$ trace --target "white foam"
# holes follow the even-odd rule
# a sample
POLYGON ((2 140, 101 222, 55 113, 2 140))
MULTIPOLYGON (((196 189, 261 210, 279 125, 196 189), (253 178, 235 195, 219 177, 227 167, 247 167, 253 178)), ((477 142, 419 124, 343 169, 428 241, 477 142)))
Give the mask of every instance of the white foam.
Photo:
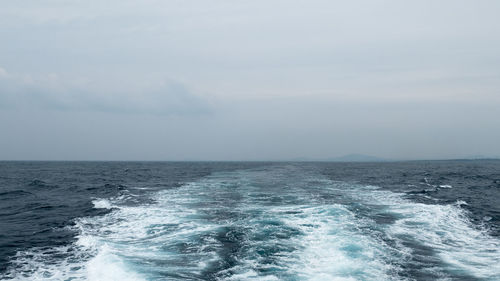
POLYGON ((58 260, 57 263, 52 264, 48 264, 47 261, 56 260, 54 255, 65 255, 70 251, 70 247, 58 247, 48 250, 38 248, 30 249, 32 250, 17 253, 15 258, 11 261, 15 267, 15 270, 8 270, 6 274, 6 279, 13 280, 32 280, 36 281, 41 280, 66 280, 73 278, 72 280, 84 280, 84 274, 78 269, 83 263, 70 263, 68 259, 58 260))
POLYGON ((440 205, 416 203, 402 198, 402 194, 393 193, 389 191, 377 190, 368 193, 358 189, 354 196, 368 201, 387 206, 387 211, 395 214, 398 218, 395 223, 388 226, 385 232, 393 238, 399 240, 409 237, 420 244, 432 248, 446 265, 447 269, 458 274, 468 275, 478 278, 486 278, 490 280, 500 280, 500 241, 488 235, 487 231, 473 225, 467 217, 467 212, 459 206, 468 204, 464 201, 458 201, 454 204, 440 205))
POLYGON ((116 255, 112 253, 112 249, 108 246, 104 246, 99 249, 99 253, 86 264, 86 279, 92 281, 139 281, 146 279, 135 272, 128 269, 128 267, 123 261, 123 260, 116 255))
POLYGON ((388 264, 391 258, 388 254, 391 250, 382 243, 367 233, 363 233, 360 228, 366 223, 356 218, 354 214, 341 205, 329 205, 312 207, 304 206, 298 208, 304 212, 297 216, 284 219, 289 226, 298 227, 305 236, 292 239, 301 249, 297 255, 296 265, 292 268, 302 279, 310 280, 395 280, 393 273, 398 269, 388 264))
MULTIPOLYGON (((104 216, 92 218, 83 218, 77 221, 77 225, 80 229, 80 235, 77 244, 88 247, 93 247, 97 244, 105 244, 98 249, 98 254, 86 265, 88 277, 99 276, 104 267, 100 267, 101 264, 111 264, 115 276, 129 276, 133 280, 140 280, 140 275, 135 276, 128 270, 124 272, 122 264, 144 261, 149 261, 153 263, 151 271, 157 270, 154 266, 154 261, 171 261, 175 265, 176 259, 183 258, 174 253, 170 253, 163 248, 189 242, 193 235, 197 235, 214 230, 218 226, 205 223, 199 223, 195 218, 196 212, 185 205, 191 203, 194 199, 188 195, 190 186, 175 190, 169 190, 157 193, 154 197, 155 203, 136 206, 123 206, 104 216)), ((192 273, 198 272, 204 268, 208 262, 214 258, 215 252, 206 251, 201 253, 198 259, 190 264, 183 264, 192 273)), ((148 264, 142 264, 143 268, 139 269, 147 272, 148 264)))
MULTIPOLYGON (((120 205, 120 198, 108 199, 97 199, 92 202, 96 208, 113 209, 110 213, 103 216, 78 218, 75 222, 74 230, 78 232, 77 240, 74 244, 67 247, 58 247, 43 250, 33 249, 27 252, 18 253, 18 257, 15 271, 11 271, 8 276, 16 280, 100 280, 104 281, 113 280, 134 280, 157 279, 149 272, 162 271, 175 271, 174 266, 170 268, 155 268, 154 261, 160 261, 171 262, 185 268, 186 272, 196 273, 201 271, 205 266, 216 258, 215 249, 211 251, 200 249, 199 257, 190 264, 182 264, 183 256, 167 251, 163 248, 188 242, 191 236, 211 231, 220 226, 197 221, 196 212, 187 206, 196 199, 188 195, 192 186, 186 186, 176 190, 169 190, 155 194, 154 199, 156 203, 137 206, 120 205)), ((217 245, 203 245, 205 247, 217 247, 217 245)), ((207 240, 203 242, 212 243, 207 240)))
POLYGON ((113 208, 113 206, 109 200, 105 199, 96 199, 92 201, 94 208, 101 209, 109 209, 113 208))
MULTIPOLYGON (((222 233, 220 228, 229 227, 244 231, 236 263, 218 273, 226 280, 278 280, 289 279, 312 280, 400 280, 398 262, 411 254, 412 249, 400 242, 396 247, 387 245, 378 235, 376 222, 361 216, 349 207, 323 200, 318 193, 302 191, 301 187, 314 185, 316 189, 336 189, 338 194, 347 195, 366 206, 377 205, 398 218, 394 223, 384 226, 384 234, 399 242, 408 237, 436 251, 439 258, 452 270, 480 278, 500 279, 500 246, 498 241, 470 223, 461 207, 465 202, 448 205, 427 205, 405 200, 402 195, 371 186, 365 187, 334 183, 312 174, 313 182, 302 172, 285 174, 280 170, 270 176, 271 171, 266 170, 261 173, 248 171, 220 174, 174 189, 165 190, 152 195, 152 203, 134 206, 123 205, 127 198, 97 199, 93 201, 94 207, 111 209, 110 213, 103 216, 77 219, 75 227, 79 234, 74 245, 46 250, 33 249, 29 252, 18 254, 17 271, 10 276, 17 280, 152 280, 165 278, 165 274, 178 273, 185 279, 199 279, 207 268, 217 262, 224 262, 219 252, 224 246, 216 237, 222 233), (278 186, 287 186, 287 196, 293 196, 295 186, 302 203, 277 206, 265 203, 271 195, 265 184, 260 187, 258 183, 264 179, 278 186), (218 221, 209 215, 219 211, 238 212, 245 219, 229 217, 218 221), (229 193, 241 198, 240 203, 225 200, 229 193), (267 247, 279 248, 274 254, 261 254, 267 247), (267 232, 276 236, 261 238, 267 232), (295 232, 292 236, 286 233, 287 229, 295 232), (218 202, 232 204, 227 206, 218 202), (66 258, 54 258, 62 255, 66 258)), ((170 279, 182 279, 176 276, 170 279)))
POLYGON ((466 217, 463 210, 457 206, 449 205, 436 205, 410 204, 396 207, 393 209, 404 215, 404 219, 398 220, 391 230, 394 234, 409 234, 417 241, 438 251, 440 256, 444 262, 449 264, 451 269, 464 272, 479 278, 500 278, 500 246, 499 241, 489 236, 483 231, 472 226, 466 217))
POLYGON ((226 278, 223 279, 228 281, 237 280, 249 280, 276 281, 280 280, 278 277, 270 275, 266 276, 261 276, 259 273, 252 269, 248 269, 248 270, 238 273, 232 275, 226 278))
MULTIPOLYGON (((306 280, 337 280, 341 281, 364 280, 405 280, 396 274, 399 270, 394 261, 398 258, 398 254, 374 235, 363 230, 363 226, 367 226, 373 222, 358 218, 344 206, 337 204, 325 204, 321 197, 313 193, 305 194, 301 201, 307 204, 284 206, 264 206, 253 203, 251 197, 260 194, 258 187, 247 186, 245 197, 242 201, 248 204, 239 207, 243 213, 260 213, 260 215, 246 222, 248 239, 242 247, 251 249, 239 258, 239 264, 232 268, 233 275, 224 280, 285 280, 289 279, 306 280), (283 239, 252 239, 268 230, 272 233, 277 228, 295 230, 298 234, 283 239), (283 244, 296 250, 291 251, 286 249, 267 256, 259 253, 270 247, 278 247, 283 244)), ((286 179, 295 182, 299 187, 308 186, 308 180, 302 173, 293 178, 286 179)), ((327 180, 319 181, 316 176, 314 181, 315 187, 326 188, 333 183, 327 180)), ((292 195, 294 190, 287 190, 292 195)))

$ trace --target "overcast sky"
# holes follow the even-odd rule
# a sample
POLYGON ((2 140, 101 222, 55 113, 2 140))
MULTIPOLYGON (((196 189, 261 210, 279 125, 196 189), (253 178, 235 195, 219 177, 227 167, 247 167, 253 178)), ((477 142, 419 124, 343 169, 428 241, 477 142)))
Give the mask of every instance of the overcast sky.
POLYGON ((285 1, 127 0, 20 0, 2 1, 0 9, 0 160, 284 160, 298 157, 323 158, 359 153, 394 159, 429 159, 466 157, 474 155, 500 156, 500 0, 349 1, 289 0, 285 1))

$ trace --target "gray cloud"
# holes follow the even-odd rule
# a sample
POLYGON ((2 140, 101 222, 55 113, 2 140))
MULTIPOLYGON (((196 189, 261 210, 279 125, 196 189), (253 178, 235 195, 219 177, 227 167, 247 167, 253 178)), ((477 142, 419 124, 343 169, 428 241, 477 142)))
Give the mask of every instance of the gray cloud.
POLYGON ((298 0, 258 1, 189 1, 131 0, 91 1, 30 0, 4 2, 0 11, 0 129, 5 135, 0 141, 0 159, 203 159, 235 160, 242 159, 287 159, 297 157, 325 158, 352 153, 362 153, 391 158, 447 158, 478 154, 499 156, 500 128, 500 39, 499 2, 492 0, 397 1, 393 0, 356 1, 298 0))
POLYGON ((122 82, 118 85, 101 88, 89 86, 100 82, 84 78, 61 77, 56 74, 51 74, 35 77, 28 75, 10 75, 4 68, 0 73, 0 107, 7 109, 42 109, 51 110, 105 112, 143 114, 178 115, 205 115, 211 112, 209 104, 202 98, 194 94, 184 84, 168 79, 164 79, 143 87, 139 87, 132 81, 127 81, 127 77, 121 78, 122 82))

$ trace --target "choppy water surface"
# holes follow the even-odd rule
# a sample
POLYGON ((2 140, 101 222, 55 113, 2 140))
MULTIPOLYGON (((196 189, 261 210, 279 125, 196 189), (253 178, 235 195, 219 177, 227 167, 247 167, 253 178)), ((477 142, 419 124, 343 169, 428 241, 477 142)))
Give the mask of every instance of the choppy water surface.
POLYGON ((0 164, 0 230, 1 278, 17 280, 500 280, 500 242, 498 233, 500 218, 500 161, 452 161, 448 162, 367 163, 66 163, 24 163, 4 162, 0 164))

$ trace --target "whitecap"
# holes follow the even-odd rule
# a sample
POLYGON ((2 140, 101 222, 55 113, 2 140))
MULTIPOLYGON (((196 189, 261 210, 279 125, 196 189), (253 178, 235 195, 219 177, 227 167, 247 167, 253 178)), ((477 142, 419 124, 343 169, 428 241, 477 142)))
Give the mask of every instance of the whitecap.
POLYGON ((385 191, 373 186, 366 187, 329 181, 317 175, 278 170, 220 173, 178 188, 152 193, 149 202, 132 206, 118 203, 128 198, 94 199, 95 208, 112 209, 107 215, 76 219, 74 227, 78 234, 76 242, 70 246, 53 248, 48 250, 36 249, 17 255, 17 271, 10 276, 17 280, 112 280, 201 279, 210 271, 216 280, 281 280, 285 279, 306 280, 404 280, 402 271, 415 250, 406 243, 410 241, 434 249, 436 257, 445 264, 446 272, 438 268, 429 268, 444 279, 449 277, 449 272, 458 272, 474 277, 494 280, 500 278, 500 243, 485 231, 476 227, 468 220, 466 211, 460 207, 464 202, 447 205, 436 205, 416 203, 405 199, 403 194, 385 191), (392 223, 379 224, 368 216, 362 215, 356 204, 393 215, 395 219, 392 223), (239 243, 237 252, 230 256, 234 261, 230 266, 215 268, 227 261, 224 243, 239 243), (323 199, 321 191, 328 195, 349 196, 353 200, 348 204, 333 203, 334 199, 323 199), (237 241, 227 240, 232 229, 240 232, 242 237, 237 241), (286 194, 277 194, 280 190, 269 191, 270 186, 286 186, 286 194), (218 218, 214 213, 226 212, 227 216, 218 218), (268 248, 273 248, 272 254, 262 254, 268 248), (273 198, 284 203, 271 205, 273 198))
MULTIPOLYGON (((400 241, 399 247, 404 248, 409 242, 418 244, 433 250, 444 264, 445 273, 440 269, 433 269, 444 276, 454 274, 476 278, 484 278, 488 280, 500 280, 500 241, 490 236, 486 230, 474 225, 468 218, 466 210, 460 207, 468 204, 460 199, 454 204, 443 205, 437 204, 422 204, 403 199, 403 195, 383 190, 368 192, 362 192, 363 188, 357 188, 357 192, 351 196, 386 206, 388 212, 395 214, 398 218, 394 223, 387 226, 385 233, 395 240, 400 241)), ((410 253, 415 249, 407 248, 410 253)))
POLYGON ((109 200, 105 199, 96 199, 92 201, 94 208, 99 209, 109 209, 113 208, 113 206, 109 200))

